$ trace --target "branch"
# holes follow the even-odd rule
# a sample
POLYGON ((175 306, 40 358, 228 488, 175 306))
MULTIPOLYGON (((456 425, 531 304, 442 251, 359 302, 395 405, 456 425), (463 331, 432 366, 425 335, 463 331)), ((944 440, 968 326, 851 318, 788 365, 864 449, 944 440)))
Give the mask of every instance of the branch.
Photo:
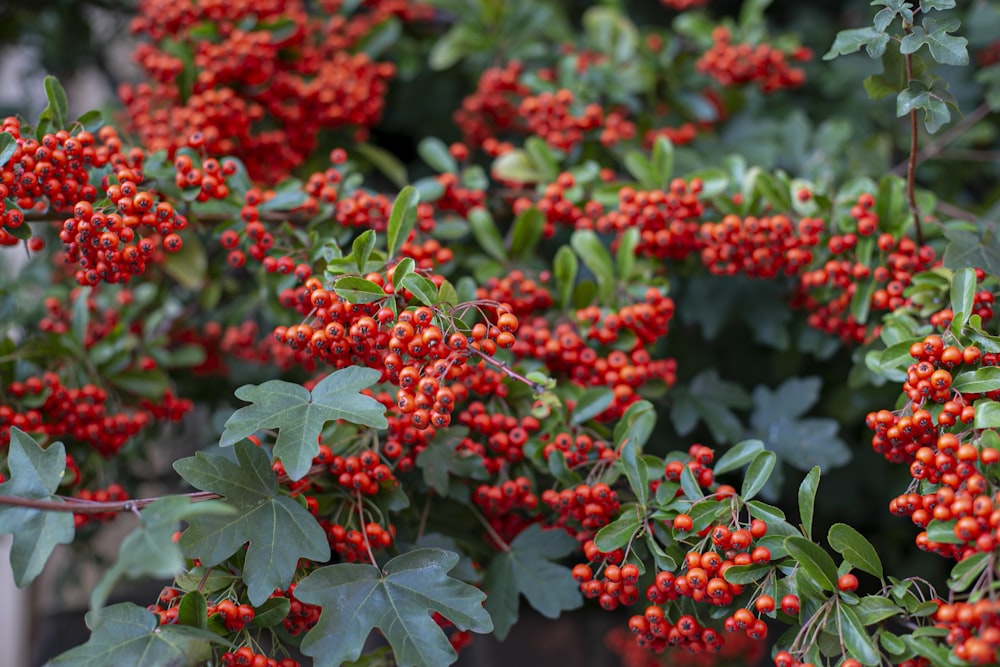
POLYGON ((507 363, 496 359, 477 348, 469 347, 468 350, 484 361, 495 367, 509 377, 515 380, 523 383, 529 386, 536 395, 542 393, 547 389, 542 384, 531 381, 524 376, 510 368, 507 363))
MULTIPOLYGON (((983 103, 958 122, 946 132, 936 139, 928 144, 918 152, 916 158, 918 163, 922 163, 934 157, 963 135, 974 125, 987 116, 990 112, 989 104, 983 103)), ((901 175, 907 171, 908 160, 895 166, 891 173, 901 175)))
MULTIPOLYGON (((910 145, 906 173, 906 189, 909 207, 912 214, 918 245, 923 245, 923 234, 921 226, 919 209, 916 202, 915 185, 915 177, 918 155, 918 143, 919 139, 917 110, 914 108, 909 111, 910 137, 910 145)), ((912 54, 904 54, 904 61, 908 80, 914 80, 913 68, 912 54)), ((910 34, 911 28, 909 24, 904 21, 904 34, 910 34)))

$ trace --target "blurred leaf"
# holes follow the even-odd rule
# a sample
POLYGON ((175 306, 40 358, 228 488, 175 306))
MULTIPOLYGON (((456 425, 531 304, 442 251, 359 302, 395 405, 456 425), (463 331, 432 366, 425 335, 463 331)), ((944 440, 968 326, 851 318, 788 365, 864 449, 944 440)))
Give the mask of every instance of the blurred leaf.
POLYGON ((610 253, 595 232, 588 230, 576 230, 571 237, 570 244, 581 260, 594 276, 597 282, 598 290, 598 297, 603 304, 611 304, 614 299, 615 280, 613 263, 610 253))
POLYGON ((474 236, 480 247, 487 255, 500 262, 504 262, 508 260, 502 237, 492 216, 486 208, 476 207, 471 210, 467 216, 474 236))
POLYGON ((440 173, 458 173, 458 163, 451 154, 447 146, 443 141, 436 137, 425 137, 418 145, 417 150, 420 157, 432 168, 440 173))

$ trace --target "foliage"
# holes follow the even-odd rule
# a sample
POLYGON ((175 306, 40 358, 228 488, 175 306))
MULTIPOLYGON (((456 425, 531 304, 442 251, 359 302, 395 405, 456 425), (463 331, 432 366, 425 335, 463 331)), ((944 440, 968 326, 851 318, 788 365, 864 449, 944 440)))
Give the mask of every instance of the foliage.
POLYGON ((176 4, 143 0, 133 22, 143 80, 122 87, 119 129, 97 112, 73 118, 69 98, 54 76, 39 83, 48 103, 37 119, 8 117, 0 125, 0 244, 29 252, 24 266, 0 273, 0 530, 14 535, 11 563, 18 586, 36 579, 57 545, 96 539, 101 523, 129 513, 139 520, 90 596, 90 639, 49 664, 234 665, 451 664, 475 633, 508 637, 525 604, 549 619, 584 606, 630 610, 627 637, 611 632, 608 643, 629 664, 678 664, 683 651, 749 662, 782 625, 771 656, 775 665, 995 665, 1000 654, 996 590, 1000 486, 1000 344, 993 304, 1000 274, 995 228, 997 168, 974 163, 996 137, 996 14, 980 3, 878 1, 867 24, 838 32, 794 12, 782 35, 766 0, 746 0, 732 17, 701 1, 663 0, 661 6, 478 0, 176 4), (890 515, 911 518, 917 548, 939 557, 925 578, 912 569, 884 511, 887 489, 890 515), (150 607, 105 602, 127 579, 174 578, 150 607), (131 498, 153 475, 166 490, 160 498, 131 498), (198 442, 179 442, 168 424, 185 420, 198 442), (168 452, 169 469, 150 471, 153 451, 168 452), (372 650, 366 640, 376 628, 388 644, 372 650), (831 45, 818 63, 807 45, 831 45))

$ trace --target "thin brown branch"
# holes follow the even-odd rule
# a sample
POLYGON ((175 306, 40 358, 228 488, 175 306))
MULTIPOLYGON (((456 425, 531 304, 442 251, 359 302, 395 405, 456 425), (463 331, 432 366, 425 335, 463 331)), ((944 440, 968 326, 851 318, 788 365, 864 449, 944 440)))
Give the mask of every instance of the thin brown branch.
POLYGON ((484 361, 495 367, 509 377, 530 387, 534 393, 538 394, 545 391, 545 386, 539 383, 530 380, 521 374, 511 369, 506 363, 495 358, 476 348, 468 347, 469 352, 477 356, 484 361))
MULTIPOLYGON (((913 218, 917 243, 923 245, 923 234, 921 225, 919 209, 917 205, 915 189, 916 189, 915 178, 918 156, 918 144, 919 140, 917 111, 914 107, 909 113, 910 135, 910 145, 906 173, 906 189, 909 207, 913 218)), ((908 82, 914 79, 912 54, 905 54, 904 59, 908 82)), ((908 35, 911 31, 910 25, 904 22, 904 32, 908 35)))
MULTIPOLYGON (((916 157, 918 165, 937 156, 969 130, 973 126, 987 116, 991 112, 988 104, 983 103, 959 121, 945 133, 919 150, 916 157)), ((908 171, 909 159, 895 166, 891 172, 896 175, 902 175, 908 171)), ((912 73, 908 70, 908 76, 912 73)))

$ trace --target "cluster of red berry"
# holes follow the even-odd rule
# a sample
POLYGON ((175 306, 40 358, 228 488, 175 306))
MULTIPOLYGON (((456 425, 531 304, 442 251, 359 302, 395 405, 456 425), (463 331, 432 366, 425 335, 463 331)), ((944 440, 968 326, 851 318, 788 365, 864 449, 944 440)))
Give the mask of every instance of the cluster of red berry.
MULTIPOLYGON (((712 31, 713 46, 701 55, 696 65, 698 70, 709 75, 724 86, 730 86, 754 83, 765 93, 802 85, 805 80, 804 70, 791 66, 785 53, 769 44, 763 43, 755 45, 733 43, 732 34, 728 28, 720 26, 712 31)), ((799 47, 790 54, 793 61, 809 61, 813 55, 807 47, 799 47)))

